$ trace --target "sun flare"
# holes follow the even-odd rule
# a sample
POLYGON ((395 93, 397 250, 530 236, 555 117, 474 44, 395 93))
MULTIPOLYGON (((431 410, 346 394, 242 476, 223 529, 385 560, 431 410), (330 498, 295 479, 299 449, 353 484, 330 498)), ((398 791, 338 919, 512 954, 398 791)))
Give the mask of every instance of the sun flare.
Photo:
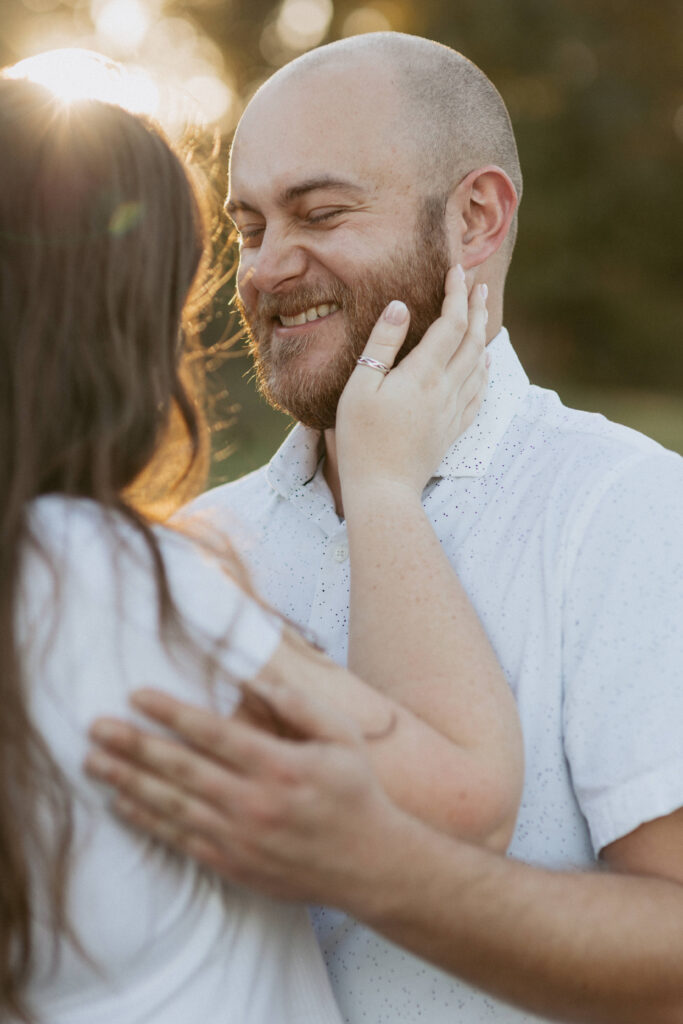
POLYGON ((93 99, 122 106, 134 112, 156 115, 159 105, 159 90, 151 76, 139 69, 124 66, 96 52, 75 47, 48 51, 20 61, 4 72, 8 77, 27 79, 45 87, 63 102, 68 103, 84 99, 93 99))

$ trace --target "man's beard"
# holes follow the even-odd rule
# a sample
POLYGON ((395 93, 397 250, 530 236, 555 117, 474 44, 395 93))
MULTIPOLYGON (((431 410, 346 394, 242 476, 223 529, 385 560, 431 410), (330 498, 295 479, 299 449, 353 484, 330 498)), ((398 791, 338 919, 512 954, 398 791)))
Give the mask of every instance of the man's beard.
POLYGON ((444 283, 450 260, 444 222, 444 202, 435 198, 424 200, 419 213, 412 244, 389 258, 378 268, 364 271, 357 284, 350 286, 334 278, 329 284, 304 286, 283 295, 260 293, 255 310, 248 312, 238 295, 237 302, 247 331, 250 351, 254 358, 259 389, 270 403, 306 425, 320 431, 334 427, 339 398, 380 314, 392 299, 401 299, 408 306, 411 316, 407 337, 395 361, 399 362, 420 340, 432 322, 439 317, 444 294, 444 283), (344 319, 345 341, 320 368, 308 369, 302 365, 307 350, 317 343, 314 334, 294 335, 273 347, 274 317, 290 316, 322 303, 337 304, 344 319))

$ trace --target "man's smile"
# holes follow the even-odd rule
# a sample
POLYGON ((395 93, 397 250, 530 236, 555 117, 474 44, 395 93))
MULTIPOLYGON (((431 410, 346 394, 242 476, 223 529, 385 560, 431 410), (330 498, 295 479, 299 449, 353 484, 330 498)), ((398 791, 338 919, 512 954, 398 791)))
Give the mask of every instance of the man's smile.
POLYGON ((325 303, 316 306, 312 306, 292 316, 287 316, 281 315, 277 318, 282 326, 287 327, 299 326, 325 318, 339 311, 339 305, 335 303, 325 303))

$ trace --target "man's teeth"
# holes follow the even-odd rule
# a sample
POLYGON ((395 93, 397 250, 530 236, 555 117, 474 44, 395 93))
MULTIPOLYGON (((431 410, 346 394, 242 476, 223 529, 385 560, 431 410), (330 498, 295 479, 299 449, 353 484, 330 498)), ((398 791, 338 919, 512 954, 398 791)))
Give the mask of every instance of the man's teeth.
POLYGON ((289 327, 301 325, 322 318, 326 317, 339 310, 340 307, 335 303, 323 304, 312 307, 294 316, 289 317, 285 316, 280 316, 280 320, 283 326, 289 327))

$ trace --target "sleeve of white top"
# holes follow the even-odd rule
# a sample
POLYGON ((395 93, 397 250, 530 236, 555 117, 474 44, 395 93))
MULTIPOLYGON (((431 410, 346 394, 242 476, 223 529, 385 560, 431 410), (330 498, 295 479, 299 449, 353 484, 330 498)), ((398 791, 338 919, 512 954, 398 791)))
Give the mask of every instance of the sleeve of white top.
POLYGON ((164 545, 165 563, 174 602, 183 620, 199 638, 206 637, 209 642, 226 640, 226 644, 221 644, 220 662, 236 680, 253 678, 271 657, 281 638, 283 624, 277 615, 259 603, 257 599, 244 593, 215 560, 183 537, 178 538, 171 536, 164 545))
POLYGON ((41 682, 36 691, 63 703, 65 719, 87 727, 96 714, 120 714, 132 689, 156 685, 179 698, 198 703, 210 702, 222 713, 231 713, 240 697, 236 682, 254 677, 271 657, 282 636, 282 622, 237 585, 220 564, 187 538, 161 528, 156 532, 173 602, 183 629, 163 635, 160 629, 158 591, 150 551, 139 533, 119 521, 108 521, 92 503, 45 500, 38 510, 37 524, 49 544, 50 555, 60 581, 57 612, 51 567, 37 555, 27 559, 24 612, 18 619, 29 677, 41 682), (207 653, 225 673, 214 676, 216 685, 207 687, 207 653))
POLYGON ((564 731, 565 746, 577 799, 588 822, 595 852, 649 820, 671 813, 683 805, 683 460, 669 452, 633 460, 601 493, 576 545, 577 554, 569 575, 565 603, 564 661, 565 667, 564 731))

